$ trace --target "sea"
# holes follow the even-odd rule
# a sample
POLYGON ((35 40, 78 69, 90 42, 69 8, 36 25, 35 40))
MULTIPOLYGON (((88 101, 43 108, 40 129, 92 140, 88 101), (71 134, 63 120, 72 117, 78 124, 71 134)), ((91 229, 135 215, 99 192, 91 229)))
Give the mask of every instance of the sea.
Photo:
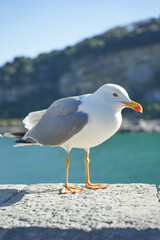
MULTIPOLYGON (((111 184, 116 183, 144 183, 160 185, 160 133, 148 133, 144 132, 132 133, 123 133, 121 132, 116 134, 104 143, 91 149, 90 154, 90 178, 92 183, 107 183, 111 184)), ((39 146, 17 147, 13 147, 16 139, 12 138, 0 138, 0 184, 25 184, 48 183, 62 183, 65 179, 65 152, 62 148, 56 147, 43 147, 39 146)), ((84 149, 72 149, 70 153, 69 180, 70 183, 83 183, 85 179, 84 158, 84 149)))

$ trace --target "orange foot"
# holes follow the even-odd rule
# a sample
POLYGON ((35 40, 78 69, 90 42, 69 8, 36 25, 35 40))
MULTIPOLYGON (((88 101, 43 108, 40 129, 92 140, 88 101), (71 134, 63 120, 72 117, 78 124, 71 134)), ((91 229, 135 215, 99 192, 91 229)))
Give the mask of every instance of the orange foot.
POLYGON ((64 186, 64 187, 61 191, 62 194, 69 193, 73 193, 71 194, 77 193, 82 191, 82 189, 69 186, 70 185, 68 185, 64 186))
POLYGON ((102 189, 104 189, 108 187, 110 185, 106 184, 98 184, 84 183, 86 184, 86 188, 93 190, 102 189))

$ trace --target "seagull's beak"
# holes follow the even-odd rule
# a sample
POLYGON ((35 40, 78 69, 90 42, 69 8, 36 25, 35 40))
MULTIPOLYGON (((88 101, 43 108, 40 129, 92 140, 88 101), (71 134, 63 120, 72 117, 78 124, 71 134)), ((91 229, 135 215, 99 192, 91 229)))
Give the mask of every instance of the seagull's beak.
POLYGON ((123 101, 121 102, 124 103, 125 107, 128 107, 133 109, 138 112, 141 112, 142 114, 143 110, 142 106, 138 103, 131 100, 131 102, 127 102, 123 101))

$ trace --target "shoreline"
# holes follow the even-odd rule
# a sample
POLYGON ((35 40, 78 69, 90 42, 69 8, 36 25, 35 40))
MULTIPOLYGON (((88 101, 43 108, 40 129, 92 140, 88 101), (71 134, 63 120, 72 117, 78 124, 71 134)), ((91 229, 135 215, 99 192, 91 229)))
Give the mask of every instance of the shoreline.
POLYGON ((122 132, 160 132, 160 119, 148 120, 141 119, 135 120, 132 121, 124 118, 122 122, 122 124, 119 131, 122 132))
MULTIPOLYGON (((160 119, 148 120, 141 119, 135 120, 131 120, 124 118, 123 119, 122 124, 119 130, 119 132, 160 132, 160 119)), ((18 121, 18 124, 8 125, 0 125, 0 133, 8 132, 23 131, 26 129, 24 127, 21 123, 20 125, 20 121, 18 121)))

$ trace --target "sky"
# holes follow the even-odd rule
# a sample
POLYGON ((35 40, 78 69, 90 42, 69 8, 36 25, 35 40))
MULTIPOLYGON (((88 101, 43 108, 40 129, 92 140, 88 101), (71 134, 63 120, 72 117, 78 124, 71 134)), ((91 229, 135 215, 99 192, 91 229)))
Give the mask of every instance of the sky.
POLYGON ((82 40, 102 33, 116 26, 124 25, 141 20, 144 20, 153 17, 160 18, 160 0, 83 0, 0 0, 0 66, 3 66, 7 62, 11 62, 16 57, 24 56, 33 58, 34 57, 41 53, 46 53, 55 50, 65 49, 65 47, 73 45, 82 40))

